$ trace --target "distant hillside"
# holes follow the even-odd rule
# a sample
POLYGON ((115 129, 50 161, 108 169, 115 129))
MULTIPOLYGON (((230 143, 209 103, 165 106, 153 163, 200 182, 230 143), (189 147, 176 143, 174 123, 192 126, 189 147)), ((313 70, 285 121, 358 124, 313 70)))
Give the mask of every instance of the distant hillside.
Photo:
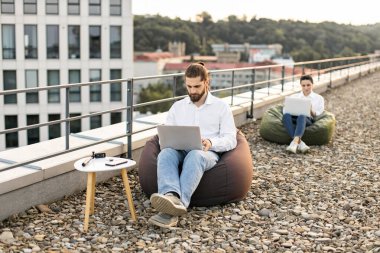
POLYGON ((233 43, 268 44, 279 43, 283 45, 283 53, 288 53, 297 61, 315 60, 334 57, 360 55, 371 53, 376 49, 380 49, 380 23, 373 25, 362 26, 344 25, 332 22, 314 23, 286 20, 275 21, 268 19, 258 19, 254 18, 250 20, 240 19, 235 16, 229 16, 227 21, 221 21, 213 22, 211 17, 208 13, 204 12, 197 17, 198 22, 170 18, 157 15, 148 17, 136 15, 134 19, 134 51, 154 51, 159 48, 167 51, 168 41, 181 41, 186 42, 186 54, 198 53, 203 55, 212 54, 211 43, 233 43))

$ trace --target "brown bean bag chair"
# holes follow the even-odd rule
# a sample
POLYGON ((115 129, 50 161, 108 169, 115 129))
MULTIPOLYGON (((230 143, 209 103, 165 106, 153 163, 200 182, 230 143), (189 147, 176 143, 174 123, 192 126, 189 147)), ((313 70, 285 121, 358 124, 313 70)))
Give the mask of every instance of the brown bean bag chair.
MULTIPOLYGON (((239 131, 237 135, 237 147, 230 151, 223 153, 219 161, 212 169, 205 172, 198 186, 191 199, 190 206, 210 206, 229 203, 241 200, 246 196, 252 182, 253 168, 252 159, 249 146, 243 134, 239 131)), ((143 190, 148 197, 152 194, 158 192, 157 179, 157 156, 160 151, 158 136, 156 135, 146 143, 140 158, 138 171, 140 184, 143 190)))

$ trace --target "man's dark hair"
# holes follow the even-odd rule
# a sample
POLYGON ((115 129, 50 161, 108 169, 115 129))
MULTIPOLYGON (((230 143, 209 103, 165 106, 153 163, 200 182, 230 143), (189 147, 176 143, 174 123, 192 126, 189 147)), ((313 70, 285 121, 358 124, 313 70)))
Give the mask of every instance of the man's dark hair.
POLYGON ((198 63, 193 63, 188 66, 185 72, 185 77, 193 78, 196 77, 200 76, 201 77, 201 81, 204 81, 209 79, 209 74, 207 68, 205 67, 203 62, 196 62, 198 63))
POLYGON ((313 85, 313 79, 311 75, 303 75, 302 77, 301 75, 300 82, 302 82, 304 80, 309 80, 313 85))

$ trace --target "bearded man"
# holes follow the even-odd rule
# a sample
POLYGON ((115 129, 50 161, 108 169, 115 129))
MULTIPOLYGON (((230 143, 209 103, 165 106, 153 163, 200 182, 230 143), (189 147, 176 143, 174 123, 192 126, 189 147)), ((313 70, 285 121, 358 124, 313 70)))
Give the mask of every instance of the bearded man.
POLYGON ((149 223, 161 227, 168 228, 177 225, 178 220, 178 216, 185 214, 190 203, 191 197, 196 189, 205 171, 212 169, 219 159, 222 152, 226 152, 235 148, 237 143, 236 138, 236 128, 232 112, 229 105, 222 100, 212 95, 209 91, 209 73, 203 63, 191 63, 185 71, 185 83, 188 93, 188 97, 174 103, 168 113, 166 124, 171 125, 199 126, 202 138, 203 150, 177 150, 170 148, 166 148, 160 151, 157 160, 158 193, 152 194, 150 200, 152 205, 159 213, 153 216, 149 219, 149 223), (182 171, 179 170, 179 164, 182 164, 182 171))

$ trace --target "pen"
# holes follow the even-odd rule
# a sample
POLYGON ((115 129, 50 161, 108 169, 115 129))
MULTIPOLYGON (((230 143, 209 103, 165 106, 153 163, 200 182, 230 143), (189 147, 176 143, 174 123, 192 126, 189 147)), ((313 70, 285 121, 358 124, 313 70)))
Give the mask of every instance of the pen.
POLYGON ((82 163, 82 167, 84 167, 90 162, 93 157, 90 157, 82 163))

